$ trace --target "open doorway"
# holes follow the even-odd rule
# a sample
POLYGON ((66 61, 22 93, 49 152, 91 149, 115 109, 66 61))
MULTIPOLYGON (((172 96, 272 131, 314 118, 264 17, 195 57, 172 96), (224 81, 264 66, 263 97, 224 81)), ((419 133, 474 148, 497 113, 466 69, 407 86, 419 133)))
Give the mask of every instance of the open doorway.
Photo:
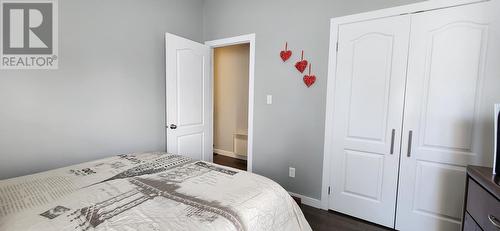
POLYGON ((244 170, 251 172, 252 157, 253 111, 253 78, 254 56, 254 34, 205 42, 212 48, 213 104, 213 152, 212 161, 215 163, 244 170))
POLYGON ((246 43, 215 48, 213 52, 213 75, 214 79, 213 98, 214 105, 213 110, 214 121, 213 128, 213 141, 214 153, 213 159, 215 163, 237 168, 243 170, 247 169, 248 124, 248 89, 249 55, 249 44, 246 43))

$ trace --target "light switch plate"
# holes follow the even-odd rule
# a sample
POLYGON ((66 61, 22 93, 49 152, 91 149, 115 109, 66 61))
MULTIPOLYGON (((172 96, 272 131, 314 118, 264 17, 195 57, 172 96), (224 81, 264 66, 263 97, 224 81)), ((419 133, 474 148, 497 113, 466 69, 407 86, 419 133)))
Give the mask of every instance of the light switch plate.
POLYGON ((295 176, 295 168, 291 167, 289 167, 289 177, 294 178, 295 176))
POLYGON ((266 98, 266 102, 269 106, 270 105, 272 104, 272 95, 267 95, 266 98))

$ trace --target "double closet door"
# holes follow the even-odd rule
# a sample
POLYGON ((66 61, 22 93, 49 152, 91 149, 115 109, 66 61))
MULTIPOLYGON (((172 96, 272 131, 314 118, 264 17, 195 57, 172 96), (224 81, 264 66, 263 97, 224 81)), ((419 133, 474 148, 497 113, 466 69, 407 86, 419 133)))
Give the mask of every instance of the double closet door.
POLYGON ((340 25, 338 31, 338 45, 335 86, 333 90, 334 110, 331 120, 333 129, 331 140, 325 140, 331 143, 331 192, 329 202, 330 209, 399 230, 460 230, 465 188, 465 168, 468 164, 491 165, 493 141, 493 104, 500 101, 500 66, 498 33, 500 28, 494 8, 499 4, 488 2, 340 25))

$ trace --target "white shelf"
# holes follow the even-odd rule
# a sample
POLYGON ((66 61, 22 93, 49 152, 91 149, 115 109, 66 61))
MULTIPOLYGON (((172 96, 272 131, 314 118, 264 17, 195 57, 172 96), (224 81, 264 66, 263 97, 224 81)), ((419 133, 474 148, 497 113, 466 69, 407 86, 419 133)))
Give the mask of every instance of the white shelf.
POLYGON ((241 129, 243 130, 238 130, 234 133, 233 133, 234 135, 243 136, 248 136, 248 130, 246 129, 241 129))

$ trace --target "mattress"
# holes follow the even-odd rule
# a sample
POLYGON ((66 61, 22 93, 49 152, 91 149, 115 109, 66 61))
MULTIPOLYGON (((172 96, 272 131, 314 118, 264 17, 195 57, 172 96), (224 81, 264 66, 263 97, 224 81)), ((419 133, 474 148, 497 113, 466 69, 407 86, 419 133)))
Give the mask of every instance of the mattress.
POLYGON ((164 153, 143 153, 135 154, 121 155, 31 175, 4 180, 0 181, 0 230, 51 230, 215 230, 311 230, 299 207, 282 187, 268 178, 247 172, 202 161, 197 161, 183 156, 164 153))

